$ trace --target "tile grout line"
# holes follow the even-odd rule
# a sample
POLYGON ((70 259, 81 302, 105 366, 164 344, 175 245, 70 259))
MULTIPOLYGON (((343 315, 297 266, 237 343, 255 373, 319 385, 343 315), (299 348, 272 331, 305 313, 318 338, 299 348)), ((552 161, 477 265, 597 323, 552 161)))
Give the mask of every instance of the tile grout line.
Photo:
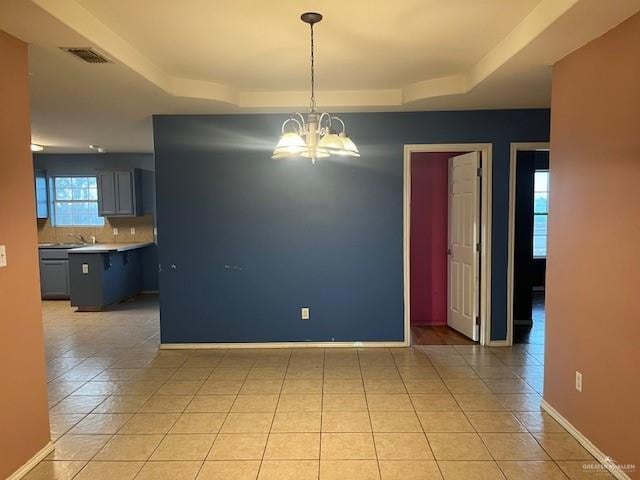
MULTIPOLYGON (((179 420, 195 397, 195 394, 191 399, 185 406, 182 412, 179 412, 179 414, 173 423, 169 427, 166 432, 153 450, 153 451, 147 458, 140 469, 134 477, 134 479, 138 477, 146 465, 150 460, 169 434, 171 430, 179 420)), ((175 374, 180 367, 178 367, 158 388, 155 392, 151 394, 150 398, 141 406, 139 410, 141 410, 147 402, 151 400, 157 393, 175 374)), ((181 366, 187 361, 185 359, 181 366)))
MULTIPOLYGON (((430 449, 432 453, 433 458, 441 478, 445 478, 440 465, 436 457, 426 432, 424 432, 424 427, 421 422, 419 416, 418 419, 430 449)), ((429 361, 429 363, 440 380, 445 386, 449 391, 449 389, 444 380, 431 361, 431 360, 426 352, 423 352, 429 361)), ((452 392, 448 392, 453 396, 452 392)), ((415 409, 415 404, 414 407, 415 409)))
MULTIPOLYGON (((380 464, 380 460, 378 455, 377 446, 375 439, 375 436, 373 432, 373 426, 371 418, 371 412, 369 408, 369 399, 364 381, 364 376, 362 370, 362 366, 360 352, 359 350, 357 353, 360 374, 363 384, 364 395, 365 399, 365 403, 367 407, 367 415, 369 419, 369 425, 371 429, 371 439, 373 443, 376 463, 379 478, 382 478, 382 474, 380 464)), ((388 349, 383 349, 386 351, 388 349)))
MULTIPOLYGON (((237 393, 234 399, 227 412, 224 419, 221 424, 219 429, 214 438, 212 443, 209 448, 194 478, 195 480, 199 476, 202 471, 209 456, 213 448, 228 417, 237 399, 238 395, 237 393)), ((229 352, 228 350, 224 350, 222 356, 218 360, 208 376, 200 387, 199 392, 207 381, 212 378, 216 369, 218 368, 223 359, 227 356, 229 352)), ((185 412, 188 407, 193 401, 193 398, 185 408, 185 412)), ((194 397, 195 400, 195 394, 194 397)))
POLYGON ((267 448, 270 438, 273 425, 280 401, 284 384, 284 379, 288 370, 291 361, 291 357, 292 353, 289 350, 289 356, 287 362, 287 369, 286 367, 283 380, 280 386, 280 390, 278 394, 278 398, 276 404, 272 417, 264 447, 262 455, 256 476, 258 478, 262 469, 267 448))
POLYGON ((318 456, 318 470, 317 479, 319 480, 321 475, 322 455, 322 443, 323 429, 324 407, 324 393, 325 375, 326 363, 327 349, 323 348, 322 351, 322 365, 321 388, 320 393, 321 397, 320 406, 319 447, 318 456))

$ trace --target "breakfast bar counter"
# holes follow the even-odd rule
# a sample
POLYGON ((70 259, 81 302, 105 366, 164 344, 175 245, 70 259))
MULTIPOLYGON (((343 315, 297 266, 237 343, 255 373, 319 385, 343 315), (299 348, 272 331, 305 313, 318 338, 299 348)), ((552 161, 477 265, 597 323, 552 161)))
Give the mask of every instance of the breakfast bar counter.
POLYGON ((130 244, 98 244, 79 247, 68 250, 70 293, 71 305, 77 307, 78 311, 98 311, 109 305, 115 304, 137 295, 142 289, 142 253, 144 248, 154 245, 153 243, 132 243, 130 244))

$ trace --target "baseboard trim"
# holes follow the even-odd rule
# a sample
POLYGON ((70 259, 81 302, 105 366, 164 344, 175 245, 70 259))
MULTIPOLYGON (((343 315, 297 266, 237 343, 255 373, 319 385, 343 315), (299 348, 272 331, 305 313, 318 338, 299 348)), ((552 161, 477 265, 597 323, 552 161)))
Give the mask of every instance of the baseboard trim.
POLYGON ((531 326, 533 325, 533 321, 529 319, 524 319, 522 320, 514 320, 513 324, 515 325, 522 326, 531 326))
POLYGON ((194 349, 272 349, 295 348, 361 348, 386 348, 409 347, 409 342, 266 342, 264 343, 160 343, 160 349, 169 350, 194 349))
POLYGON ((487 342, 486 346, 493 347, 505 347, 510 346, 508 340, 491 340, 487 342))
POLYGON ((50 453, 54 450, 54 444, 50 441, 46 446, 39 451, 21 467, 8 477, 6 480, 18 480, 22 478, 50 453))
POLYGON ((159 294, 159 290, 143 290, 138 294, 143 295, 155 295, 159 294))
POLYGON ((545 411, 559 423, 590 453, 618 480, 632 480, 624 471, 599 449, 573 425, 548 403, 543 399, 541 403, 541 407, 545 411))

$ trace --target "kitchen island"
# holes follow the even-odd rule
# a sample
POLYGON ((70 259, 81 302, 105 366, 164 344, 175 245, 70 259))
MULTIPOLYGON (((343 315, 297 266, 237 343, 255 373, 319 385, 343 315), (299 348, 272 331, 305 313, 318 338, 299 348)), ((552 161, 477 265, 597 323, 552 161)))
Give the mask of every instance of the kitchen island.
POLYGON ((68 250, 70 297, 71 305, 77 307, 78 311, 99 311, 105 307, 135 296, 142 290, 142 255, 143 249, 155 244, 148 242, 146 243, 98 244, 84 246, 68 250))

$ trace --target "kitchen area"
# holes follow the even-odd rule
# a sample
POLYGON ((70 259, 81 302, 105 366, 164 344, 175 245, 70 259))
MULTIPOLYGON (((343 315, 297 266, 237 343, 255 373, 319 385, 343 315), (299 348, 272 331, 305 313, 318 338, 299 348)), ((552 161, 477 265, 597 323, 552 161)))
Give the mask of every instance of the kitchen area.
POLYGON ((155 219, 155 191, 152 155, 111 154, 95 155, 80 154, 72 155, 34 155, 36 208, 38 233, 41 294, 43 300, 67 300, 75 311, 102 311, 112 305, 119 304, 142 293, 158 293, 158 272, 155 219))

